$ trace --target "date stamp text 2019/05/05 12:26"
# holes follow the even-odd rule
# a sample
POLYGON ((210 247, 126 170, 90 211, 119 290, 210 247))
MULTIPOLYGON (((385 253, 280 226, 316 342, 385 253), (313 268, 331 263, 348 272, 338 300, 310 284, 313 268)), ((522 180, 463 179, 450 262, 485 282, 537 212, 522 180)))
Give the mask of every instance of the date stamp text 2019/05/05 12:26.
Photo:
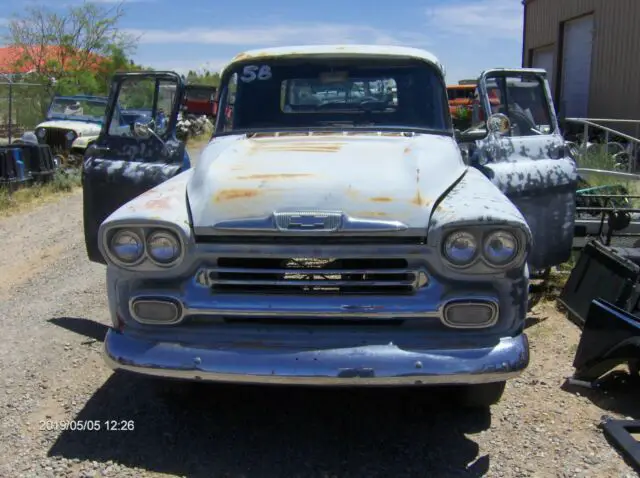
POLYGON ((41 431, 122 431, 132 431, 136 428, 134 420, 117 420, 40 420, 39 427, 41 431))

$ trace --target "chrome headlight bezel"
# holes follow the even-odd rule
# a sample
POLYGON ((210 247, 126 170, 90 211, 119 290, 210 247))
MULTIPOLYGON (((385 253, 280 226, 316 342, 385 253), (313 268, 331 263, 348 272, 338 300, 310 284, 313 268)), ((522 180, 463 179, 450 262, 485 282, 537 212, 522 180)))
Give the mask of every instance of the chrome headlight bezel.
POLYGON ((486 262, 490 264, 491 266, 499 268, 509 264, 517 257, 521 248, 518 239, 517 235, 505 229, 496 229, 484 235, 482 246, 482 254, 486 262), (499 236, 503 236, 508 241, 512 241, 514 245, 514 250, 508 258, 507 260, 499 261, 492 260, 487 252, 487 248, 493 240, 497 239, 499 236))
POLYGON ((150 231, 146 238, 145 245, 149 260, 156 265, 162 267, 170 267, 178 261, 182 255, 182 245, 178 235, 167 229, 155 229, 150 231), (172 256, 170 260, 165 261, 158 258, 153 252, 153 247, 152 243, 156 240, 163 240, 163 239, 174 243, 174 247, 176 251, 172 256))
POLYGON ((75 132, 71 130, 69 130, 65 135, 66 140, 70 142, 74 141, 75 140, 77 136, 75 132))
POLYGON ((114 261, 127 267, 135 266, 144 260, 145 247, 142 235, 138 232, 134 230, 126 228, 122 228, 114 231, 110 236, 108 242, 108 250, 114 261), (115 250, 115 244, 117 238, 127 235, 136 240, 139 251, 135 258, 129 261, 123 259, 115 250))
POLYGON ((458 229, 451 232, 445 236, 442 245, 442 253, 447 261, 456 267, 466 267, 476 261, 480 248, 476 236, 469 231, 464 229, 458 229), (468 259, 458 260, 453 258, 448 246, 452 246, 453 242, 462 239, 472 243, 474 245, 468 249, 468 259))
POLYGON ((179 266, 182 262, 185 256, 186 250, 186 246, 184 238, 182 234, 174 228, 166 225, 155 224, 143 225, 136 225, 118 224, 105 228, 101 235, 101 242, 105 257, 112 264, 124 269, 135 270, 146 270, 148 271, 169 269, 179 266), (140 258, 134 262, 130 262, 122 261, 114 251, 112 247, 113 243, 113 239, 123 232, 129 233, 140 238, 143 246, 143 251, 140 258), (178 245, 178 254, 170 262, 164 263, 151 255, 149 249, 150 237, 162 235, 176 240, 178 245))
POLYGON ((459 270, 470 270, 480 273, 484 271, 488 272, 508 269, 520 265, 523 261, 527 251, 526 235, 519 229, 514 227, 496 226, 483 226, 479 227, 469 226, 465 227, 464 226, 448 229, 444 234, 442 238, 440 250, 441 257, 448 267, 459 270), (465 262, 457 262, 450 257, 446 251, 446 246, 451 237, 464 233, 474 237, 477 247, 476 254, 465 262), (486 250, 488 243, 500 234, 505 235, 513 240, 515 244, 515 251, 508 260, 502 262, 493 260, 487 256, 486 250))
POLYGON ((40 128, 36 128, 35 133, 36 137, 41 140, 45 139, 46 135, 46 129, 43 127, 38 127, 40 128))

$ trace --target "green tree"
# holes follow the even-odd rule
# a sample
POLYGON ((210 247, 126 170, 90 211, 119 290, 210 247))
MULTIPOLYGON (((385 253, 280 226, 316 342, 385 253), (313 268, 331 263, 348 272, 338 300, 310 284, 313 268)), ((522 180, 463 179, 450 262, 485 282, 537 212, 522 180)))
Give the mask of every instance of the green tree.
POLYGON ((109 7, 88 2, 70 8, 63 14, 54 12, 43 6, 27 7, 22 15, 13 15, 9 22, 7 40, 19 53, 15 66, 25 68, 31 71, 32 80, 50 85, 50 79, 55 78, 55 92, 59 94, 107 94, 111 77, 115 71, 140 69, 127 57, 135 48, 137 39, 121 30, 119 24, 125 13, 123 2, 109 7))
POLYGON ((187 83, 194 84, 198 84, 212 86, 219 86, 220 81, 220 77, 219 73, 206 70, 200 73, 192 70, 188 72, 186 77, 187 83))

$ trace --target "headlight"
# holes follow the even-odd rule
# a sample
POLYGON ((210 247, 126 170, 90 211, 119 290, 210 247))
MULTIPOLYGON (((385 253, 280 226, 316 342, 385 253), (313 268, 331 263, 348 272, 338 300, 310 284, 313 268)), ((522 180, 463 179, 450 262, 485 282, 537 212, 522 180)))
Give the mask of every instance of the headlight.
POLYGON ((136 232, 124 229, 115 233, 111 239, 110 244, 110 250, 116 259, 127 265, 133 264, 141 258, 144 252, 144 244, 140 236, 136 232))
POLYGON ((76 135, 73 131, 68 131, 66 134, 66 139, 69 141, 73 141, 75 139, 76 135))
POLYGON ((150 258, 161 265, 169 265, 179 258, 181 251, 181 247, 180 242, 174 234, 168 231, 155 231, 148 236, 147 243, 147 251, 150 258))
POLYGON ((455 231, 448 236, 444 242, 444 254, 448 261, 458 266, 463 266, 471 263, 475 258, 477 254, 478 248, 477 242, 475 238, 471 233, 464 231, 455 231))
POLYGON ((41 139, 45 139, 43 138, 46 136, 46 132, 44 128, 38 128, 36 131, 36 136, 41 139))
POLYGON ((483 254, 485 258, 491 265, 500 266, 507 264, 515 258, 519 251, 517 238, 510 232, 501 230, 493 232, 484 239, 483 250, 483 254))

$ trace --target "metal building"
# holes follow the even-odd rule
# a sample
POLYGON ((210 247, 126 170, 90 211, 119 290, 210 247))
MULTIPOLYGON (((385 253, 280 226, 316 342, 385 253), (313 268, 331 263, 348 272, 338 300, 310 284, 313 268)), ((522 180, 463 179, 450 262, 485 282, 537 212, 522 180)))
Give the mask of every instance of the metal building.
POLYGON ((524 7, 524 21, 522 63, 523 67, 541 67, 547 70, 557 110, 560 116, 590 118, 640 119, 640 0, 522 0, 524 7))

